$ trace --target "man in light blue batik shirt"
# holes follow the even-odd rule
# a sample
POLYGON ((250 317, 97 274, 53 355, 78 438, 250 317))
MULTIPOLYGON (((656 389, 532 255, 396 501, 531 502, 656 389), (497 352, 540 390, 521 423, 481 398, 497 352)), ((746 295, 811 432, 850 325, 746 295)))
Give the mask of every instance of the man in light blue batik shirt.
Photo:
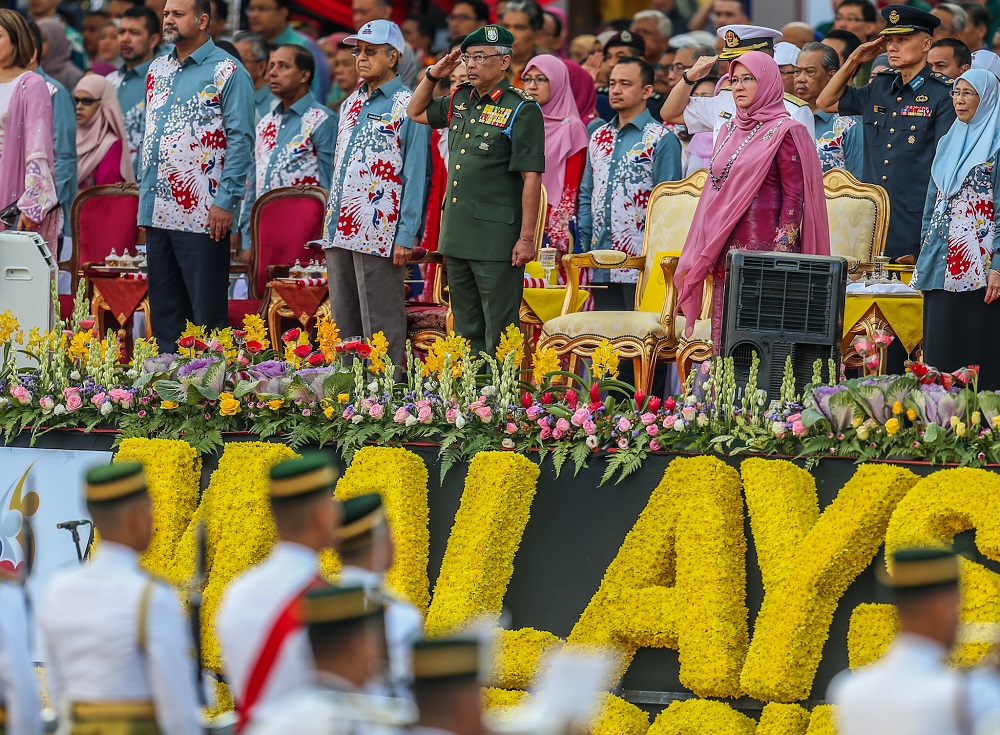
POLYGON ((108 75, 108 80, 116 89, 123 116, 131 157, 137 180, 139 179, 139 153, 145 129, 146 78, 155 50, 160 42, 160 21, 150 9, 142 6, 127 8, 120 19, 118 30, 121 57, 125 61, 120 68, 108 75))

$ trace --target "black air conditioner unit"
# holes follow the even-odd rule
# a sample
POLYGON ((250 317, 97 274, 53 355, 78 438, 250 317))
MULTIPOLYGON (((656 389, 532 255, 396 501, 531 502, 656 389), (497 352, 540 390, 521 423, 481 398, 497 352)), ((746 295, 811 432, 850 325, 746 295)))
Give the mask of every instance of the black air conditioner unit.
POLYGON ((738 384, 748 381, 753 351, 759 355, 758 387, 766 391, 770 400, 779 398, 786 357, 791 356, 797 391, 801 391, 811 380, 815 360, 834 360, 839 369, 847 279, 847 262, 837 257, 742 251, 732 251, 728 254, 722 334, 721 355, 734 358, 738 384))

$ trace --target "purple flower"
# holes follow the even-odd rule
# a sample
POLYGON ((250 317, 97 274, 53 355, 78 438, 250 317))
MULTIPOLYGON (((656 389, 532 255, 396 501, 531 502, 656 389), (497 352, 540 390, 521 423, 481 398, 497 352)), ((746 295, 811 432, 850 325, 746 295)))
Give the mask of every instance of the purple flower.
POLYGON ((852 418, 852 409, 846 395, 841 397, 834 401, 834 396, 848 390, 846 386, 839 385, 837 386, 818 386, 812 389, 812 396, 817 410, 828 421, 835 432, 841 433, 850 426, 852 418))
POLYGON ((285 376, 286 364, 280 361, 274 360, 269 360, 249 367, 247 371, 251 377, 255 379, 274 378, 285 376))
POLYGON ((145 359, 142 366, 143 373, 168 373, 173 363, 179 356, 175 353, 166 353, 145 359))
POLYGON ((199 378, 202 377, 209 367, 217 361, 215 358, 198 358, 192 360, 186 364, 181 366, 178 371, 178 377, 183 378, 191 376, 199 378))

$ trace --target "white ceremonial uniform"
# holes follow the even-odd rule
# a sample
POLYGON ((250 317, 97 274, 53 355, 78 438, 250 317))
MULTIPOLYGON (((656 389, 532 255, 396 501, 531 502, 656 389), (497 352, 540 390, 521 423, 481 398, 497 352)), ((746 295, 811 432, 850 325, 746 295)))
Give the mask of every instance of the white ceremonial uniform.
POLYGON ((940 643, 919 635, 900 633, 882 659, 868 666, 839 674, 830 684, 828 697, 837 707, 836 714, 838 735, 970 735, 976 722, 984 715, 1000 708, 1000 679, 995 671, 984 670, 964 672, 948 667, 945 662, 947 651, 940 643))
MULTIPOLYGON (((220 643, 224 671, 239 707, 245 707, 248 683, 278 618, 318 578, 317 555, 315 550, 297 543, 279 541, 266 560, 248 570, 234 580, 224 594, 215 622, 216 633, 220 643)), ((314 665, 305 627, 300 624, 283 641, 256 700, 245 714, 247 718, 255 717, 281 697, 312 682, 314 665)))
POLYGON ((283 698, 280 707, 273 707, 254 719, 245 735, 377 735, 392 735, 410 731, 402 729, 414 721, 417 715, 415 705, 407 700, 375 696, 360 692, 345 680, 327 672, 316 672, 313 683, 283 698))
POLYGON ((37 681, 28 646, 30 635, 27 610, 27 602, 23 588, 16 584, 0 581, 0 704, 5 710, 5 728, 7 735, 40 735, 42 731, 37 681))
MULTIPOLYGON (((713 131, 713 143, 717 141, 719 131, 725 123, 736 116, 736 108, 731 89, 723 89, 714 97, 690 97, 683 113, 685 127, 690 134, 713 131)), ((794 102, 786 96, 784 100, 784 106, 793 119, 805 125, 811 137, 815 138, 815 122, 813 114, 807 103, 803 101, 794 102)))
POLYGON ((140 651, 139 633, 141 600, 153 578, 139 568, 137 551, 103 539, 92 561, 52 580, 42 605, 40 619, 46 654, 46 672, 51 701, 62 709, 70 703, 153 702, 158 726, 163 735, 201 735, 202 729, 196 688, 191 631, 172 588, 154 580, 146 607, 145 652, 140 651))
MULTIPOLYGON (((392 682, 408 686, 412 683, 413 676, 412 655, 412 645, 423 635, 424 617, 412 603, 391 596, 386 605, 385 614, 386 642, 388 651, 389 673, 392 682)), ((352 584, 381 589, 383 584, 383 576, 360 567, 344 566, 339 575, 337 583, 347 585, 352 584)))

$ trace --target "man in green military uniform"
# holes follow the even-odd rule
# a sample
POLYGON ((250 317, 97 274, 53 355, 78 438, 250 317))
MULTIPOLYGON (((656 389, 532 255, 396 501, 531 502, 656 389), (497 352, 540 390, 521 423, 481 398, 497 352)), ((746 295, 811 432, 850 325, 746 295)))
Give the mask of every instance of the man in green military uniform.
POLYGON ((512 60, 513 34, 501 27, 489 24, 467 36, 461 46, 424 71, 407 109, 411 119, 436 128, 448 127, 448 170, 450 180, 444 199, 438 250, 446 256, 452 309, 458 334, 470 340, 474 351, 494 351, 506 326, 518 323, 525 264, 535 258, 534 234, 538 215, 544 159, 544 126, 540 106, 529 96, 509 83, 507 76, 512 60), (469 77, 452 96, 431 97, 439 79, 445 79, 464 61, 469 77))
POLYGON ((934 71, 926 61, 934 30, 941 22, 929 13, 902 5, 891 5, 881 10, 887 24, 877 40, 864 44, 854 51, 819 96, 816 104, 825 112, 862 116, 865 139, 862 180, 885 187, 890 200, 889 229, 885 255, 904 263, 914 263, 919 250, 924 201, 937 142, 950 129, 956 118, 950 95, 953 80, 934 71), (876 74, 866 87, 848 87, 849 83, 859 66, 884 52, 888 54, 891 69, 876 74))

